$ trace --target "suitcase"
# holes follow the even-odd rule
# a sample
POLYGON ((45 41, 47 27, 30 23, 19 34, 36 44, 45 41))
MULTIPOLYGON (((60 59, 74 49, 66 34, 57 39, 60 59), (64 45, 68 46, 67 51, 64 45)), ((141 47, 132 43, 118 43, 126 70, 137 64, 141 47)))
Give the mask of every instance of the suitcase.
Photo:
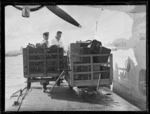
MULTIPOLYGON (((105 56, 93 57, 93 62, 95 63, 108 62, 108 59, 109 55, 105 56)), ((101 47, 100 52, 99 50, 99 54, 110 54, 111 53, 111 49, 105 48, 106 47, 101 47)))

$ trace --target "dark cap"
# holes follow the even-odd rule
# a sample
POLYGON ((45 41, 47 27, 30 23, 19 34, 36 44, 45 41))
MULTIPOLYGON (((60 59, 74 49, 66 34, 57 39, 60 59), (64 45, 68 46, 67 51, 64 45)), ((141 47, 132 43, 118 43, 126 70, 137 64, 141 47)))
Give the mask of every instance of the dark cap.
POLYGON ((57 31, 57 33, 62 33, 62 31, 57 31))
POLYGON ((44 34, 43 32, 43 35, 48 36, 49 34, 49 32, 45 32, 44 34))

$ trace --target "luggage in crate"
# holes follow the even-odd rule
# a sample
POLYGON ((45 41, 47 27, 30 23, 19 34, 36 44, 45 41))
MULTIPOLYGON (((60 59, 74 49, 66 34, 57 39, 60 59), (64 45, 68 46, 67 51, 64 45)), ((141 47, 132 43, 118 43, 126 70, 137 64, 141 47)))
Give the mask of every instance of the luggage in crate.
POLYGON ((57 71, 56 67, 52 66, 48 66, 50 67, 47 67, 46 71, 47 69, 47 73, 53 73, 57 72, 57 71))
MULTIPOLYGON (((86 47, 82 47, 81 46, 80 51, 81 56, 82 54, 85 55, 90 54, 90 48, 86 47)), ((82 63, 90 63, 90 57, 83 57, 80 59, 82 63)))
POLYGON ((74 72, 88 72, 92 69, 91 68, 90 66, 77 66, 75 67, 74 65, 74 72))
POLYGON ((30 47, 27 47, 29 51, 29 54, 44 54, 44 48, 40 47, 36 48, 32 47, 28 46, 30 47))
POLYGON ((90 51, 91 49, 91 54, 98 54, 100 50, 100 46, 103 44, 101 42, 97 40, 93 40, 92 42, 91 40, 91 44, 90 51))
POLYGON ((54 45, 52 45, 49 49, 48 47, 47 53, 63 53, 63 48, 59 48, 58 46, 54 45))
POLYGON ((101 48, 98 54, 109 54, 109 55, 105 56, 93 57, 93 62, 95 63, 108 62, 108 58, 109 56, 111 52, 111 49, 105 48, 106 47, 101 47, 101 48))
POLYGON ((46 72, 49 73, 53 72, 57 72, 56 67, 56 63, 57 65, 56 61, 47 61, 46 64, 46 72))
MULTIPOLYGON (((110 72, 102 72, 101 75, 101 79, 109 79, 110 78, 109 75, 110 77, 110 72)), ((110 71, 110 67, 104 66, 100 66, 96 68, 98 68, 97 71, 99 68, 99 71, 110 71)), ((99 78, 99 74, 101 73, 94 73, 93 78, 94 79, 98 79, 99 78)), ((93 66, 93 68, 94 68, 94 67, 93 66)))
POLYGON ((43 74, 44 72, 44 71, 43 67, 39 66, 34 67, 30 66, 29 69, 29 73, 32 74, 40 74, 38 73, 43 74))
POLYGON ((91 74, 74 74, 74 80, 91 80, 91 74))
POLYGON ((110 72, 110 67, 106 66, 100 66, 100 70, 103 71, 109 71, 107 72, 103 72, 101 73, 101 77, 102 79, 106 79, 110 78, 110 76, 109 78, 110 74, 109 70, 110 72))
POLYGON ((63 59, 63 55, 62 54, 58 56, 57 54, 51 54, 53 55, 49 54, 47 56, 46 54, 46 59, 49 60, 53 60, 51 59, 56 60, 58 59, 61 60, 63 59))
POLYGON ((99 65, 93 65, 93 71, 100 71, 102 69, 100 67, 102 66, 99 65))
POLYGON ((29 73, 32 74, 44 73, 44 62, 29 62, 29 73))
POLYGON ((90 48, 86 47, 81 47, 80 50, 80 54, 90 54, 91 53, 90 48))
POLYGON ((80 59, 81 63, 90 63, 90 57, 83 57, 80 59))
POLYGON ((64 69, 68 69, 68 59, 66 55, 65 57, 64 55, 63 60, 64 69))
POLYGON ((46 66, 46 72, 49 73, 54 72, 52 73, 56 72, 57 74, 58 70, 62 71, 64 67, 63 61, 60 61, 55 60, 53 61, 47 61, 46 66), (59 62, 59 65, 58 63, 59 62))
MULTIPOLYGON (((110 72, 102 72, 101 77, 103 79, 109 79, 110 77, 110 72)), ((110 67, 107 67, 103 66, 102 68, 103 70, 101 71, 108 70, 106 71, 110 70, 110 67)))
POLYGON ((29 60, 44 60, 44 55, 29 55, 29 60))

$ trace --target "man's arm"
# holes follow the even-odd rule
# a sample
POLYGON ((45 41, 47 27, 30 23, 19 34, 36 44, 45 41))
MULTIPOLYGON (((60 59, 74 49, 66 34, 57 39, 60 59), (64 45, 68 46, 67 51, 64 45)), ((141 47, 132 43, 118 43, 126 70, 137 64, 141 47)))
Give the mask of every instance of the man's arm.
POLYGON ((50 45, 51 47, 50 42, 48 42, 47 46, 49 49, 50 45))
POLYGON ((44 44, 45 41, 43 39, 41 43, 40 42, 41 45, 44 44))
POLYGON ((62 41, 61 39, 60 42, 60 47, 64 48, 62 41))
POLYGON ((65 51, 64 46, 61 40, 60 43, 60 47, 63 48, 64 52, 65 53, 66 53, 66 49, 65 51))
POLYGON ((56 45, 55 39, 52 39, 51 41, 51 45, 56 45))

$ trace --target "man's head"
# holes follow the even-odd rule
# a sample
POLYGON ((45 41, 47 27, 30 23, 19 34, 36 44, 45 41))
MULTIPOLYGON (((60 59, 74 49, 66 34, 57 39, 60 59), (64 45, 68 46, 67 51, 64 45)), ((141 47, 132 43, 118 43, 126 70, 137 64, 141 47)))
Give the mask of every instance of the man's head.
POLYGON ((57 31, 56 36, 57 40, 60 40, 62 32, 61 31, 57 31))
POLYGON ((43 32, 43 38, 46 40, 48 40, 49 36, 49 32, 45 32, 44 34, 43 32))

